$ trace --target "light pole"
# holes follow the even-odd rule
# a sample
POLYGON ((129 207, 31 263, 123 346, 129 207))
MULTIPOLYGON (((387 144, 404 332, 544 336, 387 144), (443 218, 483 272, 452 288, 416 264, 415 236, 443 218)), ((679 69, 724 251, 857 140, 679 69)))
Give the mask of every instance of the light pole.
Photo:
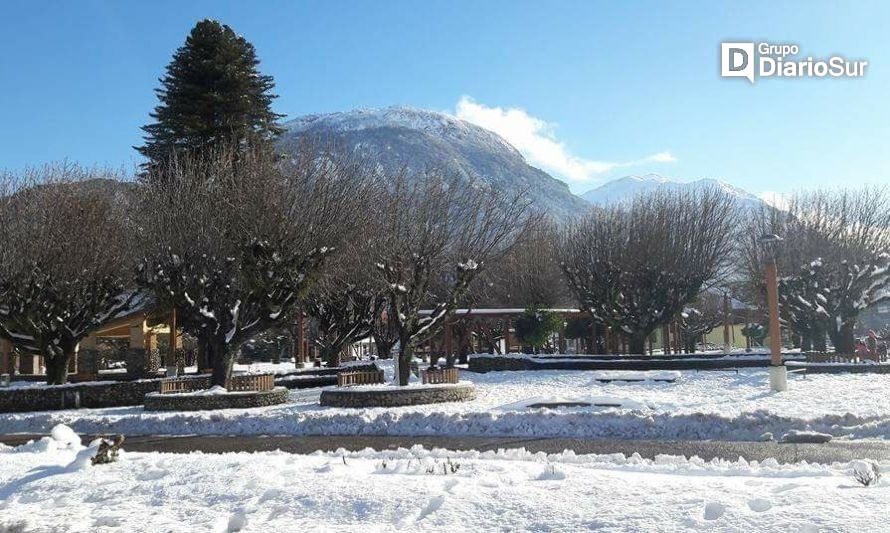
POLYGON ((764 249, 766 262, 765 271, 769 317, 769 332, 771 352, 771 363, 769 369, 769 377, 770 389, 775 392, 787 391, 787 369, 783 364, 781 350, 781 334, 779 318, 778 295, 778 281, 776 257, 777 245, 784 239, 774 234, 765 234, 759 240, 764 249))

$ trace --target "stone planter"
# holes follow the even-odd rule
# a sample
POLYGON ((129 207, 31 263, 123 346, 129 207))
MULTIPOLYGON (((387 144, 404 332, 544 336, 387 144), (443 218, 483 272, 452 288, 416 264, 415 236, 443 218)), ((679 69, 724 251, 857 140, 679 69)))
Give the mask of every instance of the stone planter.
POLYGON ((453 385, 427 385, 403 387, 398 387, 389 385, 330 389, 322 391, 320 401, 321 406, 354 408, 375 407, 394 407, 458 401, 468 401, 476 398, 475 388, 471 382, 461 382, 453 385))
POLYGON ((193 393, 173 394, 152 393, 145 396, 144 407, 146 411, 190 411, 262 407, 286 403, 288 391, 282 387, 277 387, 271 390, 252 392, 233 392, 221 394, 197 394, 193 393))

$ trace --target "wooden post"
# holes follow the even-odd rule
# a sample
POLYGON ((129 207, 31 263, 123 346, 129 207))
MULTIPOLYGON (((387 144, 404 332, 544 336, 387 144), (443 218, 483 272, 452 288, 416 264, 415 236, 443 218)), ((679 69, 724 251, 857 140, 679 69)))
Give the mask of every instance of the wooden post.
POLYGON ((598 354, 598 339, 597 332, 598 328, 595 322, 591 321, 590 346, 590 354, 598 354))
POLYGON ((728 293, 724 293, 723 303, 724 319, 724 330, 723 334, 724 338, 724 354, 731 354, 732 348, 730 334, 730 302, 728 293))
POLYGON ((670 324, 666 323, 662 325, 662 333, 661 331, 662 339, 662 345, 663 355, 666 355, 670 353, 670 324))
POLYGON ((294 355, 295 365, 300 368, 306 361, 306 354, 304 345, 305 337, 305 329, 304 318, 302 309, 297 309, 295 329, 296 329, 296 337, 294 355))
POLYGON ((782 366, 781 341, 781 332, 779 318, 777 267, 775 261, 770 261, 766 267, 766 275, 769 315, 769 329, 771 352, 771 366, 782 366))
POLYGON ((168 374, 169 376, 171 367, 176 368, 176 349, 177 327, 177 318, 176 309, 174 308, 170 312, 169 327, 169 335, 168 339, 169 345, 167 361, 166 365, 168 368, 168 374))

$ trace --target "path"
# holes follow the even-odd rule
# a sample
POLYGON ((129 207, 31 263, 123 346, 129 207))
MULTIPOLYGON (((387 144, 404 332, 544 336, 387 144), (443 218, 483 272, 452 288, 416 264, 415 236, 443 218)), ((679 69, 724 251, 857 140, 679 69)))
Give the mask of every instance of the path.
MULTIPOLYGON (((292 453, 306 454, 317 450, 332 451, 342 448, 353 451, 368 448, 383 450, 418 445, 456 450, 496 450, 500 448, 523 448, 535 452, 558 453, 568 449, 580 454, 639 453, 642 457, 651 459, 660 454, 694 456, 707 460, 717 458, 734 461, 741 457, 750 461, 774 458, 782 463, 805 461, 819 463, 844 462, 857 459, 870 459, 880 461, 890 461, 890 443, 879 441, 837 441, 825 444, 784 444, 769 442, 605 440, 601 439, 546 439, 465 437, 409 436, 305 436, 301 437, 247 436, 133 436, 126 439, 124 449, 136 452, 186 453, 199 450, 206 453, 249 452, 280 450, 292 453)), ((0 435, 0 443, 18 445, 42 435, 0 435)))

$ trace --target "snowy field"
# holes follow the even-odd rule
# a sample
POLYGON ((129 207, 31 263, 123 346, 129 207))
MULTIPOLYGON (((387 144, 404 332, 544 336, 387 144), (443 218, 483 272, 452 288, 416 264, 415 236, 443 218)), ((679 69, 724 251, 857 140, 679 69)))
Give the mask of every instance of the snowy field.
POLYGON ((194 454, 123 453, 118 463, 90 466, 80 445, 68 443, 64 432, 56 432, 61 439, 50 438, 17 448, 0 447, 0 531, 60 531, 83 532, 122 531, 370 531, 662 531, 879 531, 890 527, 890 520, 882 511, 890 494, 890 482, 882 480, 867 489, 854 482, 852 473, 872 466, 861 462, 828 465, 711 461, 661 455, 653 461, 619 455, 530 454, 522 450, 495 453, 428 451, 419 447, 385 452, 370 451, 304 455, 279 453, 194 454))
POLYGON ((476 401, 396 408, 344 409, 321 407, 318 403, 320 389, 291 391, 288 404, 258 409, 181 413, 147 413, 140 407, 0 414, 0 433, 44 433, 60 422, 68 424, 81 433, 168 434, 251 434, 302 435, 348 434, 605 437, 620 438, 759 440, 767 431, 778 437, 791 429, 820 431, 844 438, 890 438, 890 404, 887 400, 890 375, 848 374, 790 375, 788 392, 770 393, 766 370, 753 369, 734 372, 682 372, 676 383, 646 382, 632 383, 596 381, 605 373, 577 371, 504 372, 481 374, 462 372, 461 378, 473 381, 478 389, 476 401), (585 401, 616 404, 620 407, 529 408, 529 404, 548 400, 585 401))

